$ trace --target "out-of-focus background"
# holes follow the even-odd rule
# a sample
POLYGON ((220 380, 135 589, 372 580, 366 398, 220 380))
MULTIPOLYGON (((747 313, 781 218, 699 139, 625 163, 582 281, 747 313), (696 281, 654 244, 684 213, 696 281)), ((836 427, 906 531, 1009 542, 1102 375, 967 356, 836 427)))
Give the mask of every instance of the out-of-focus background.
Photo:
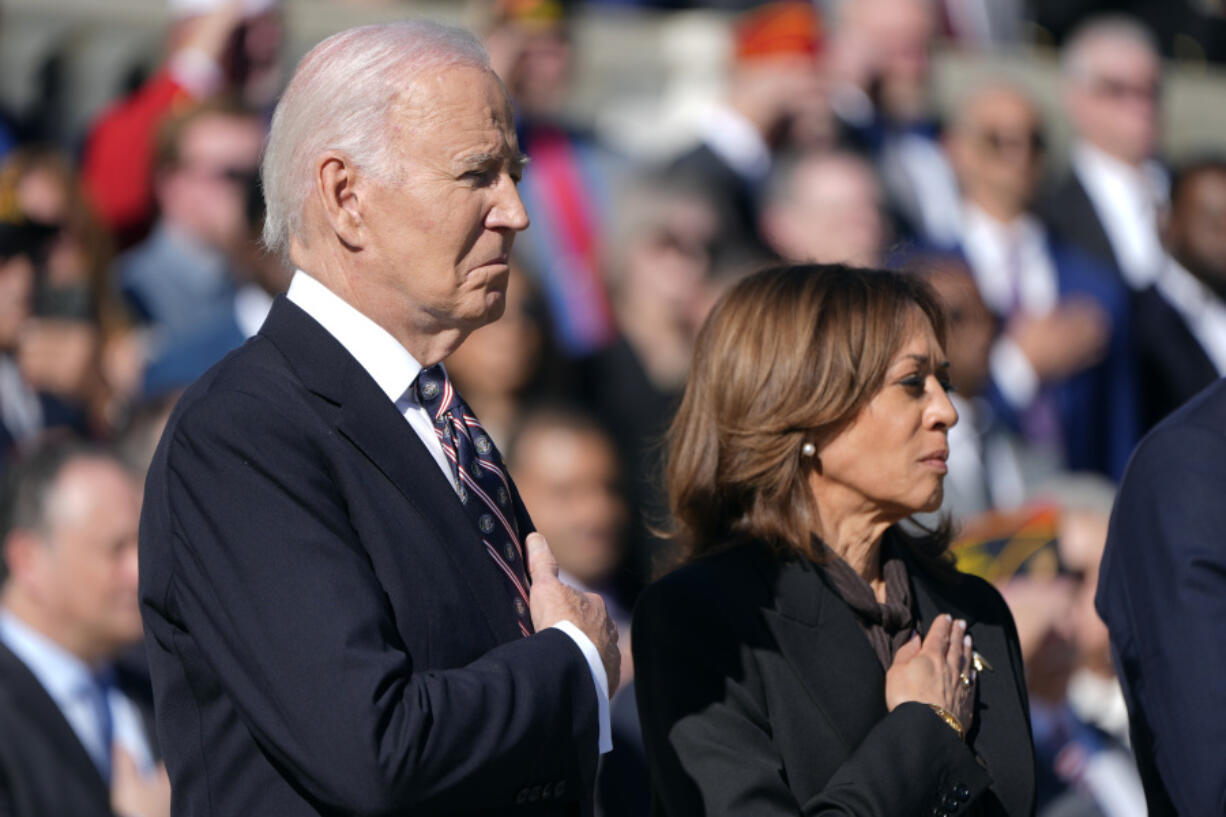
MULTIPOLYGON (((328 34, 359 24, 423 17, 465 26, 482 38, 516 105, 520 145, 532 160, 520 188, 534 225, 517 240, 508 311, 446 361, 453 379, 497 441, 534 517, 571 582, 603 593, 623 629, 625 689, 613 702, 618 747, 603 765, 598 803, 602 814, 646 814, 642 755, 636 743, 628 620, 638 590, 668 563, 667 519, 659 477, 663 435, 684 385, 697 328, 723 290, 750 271, 778 261, 846 262, 906 270, 931 282, 949 310, 948 352, 960 421, 952 433, 945 512, 957 522, 960 567, 996 581, 1013 607, 1026 657, 1040 773, 1040 815, 1144 814, 1105 630, 1091 603, 1115 487, 1134 445, 1151 425, 1226 372, 1226 4, 1219 0, 802 0, 798 2, 271 0, 6 0, 0 10, 0 446, 10 462, 26 462, 66 435, 114 446, 139 481, 181 389, 255 332, 294 270, 260 249, 259 155, 272 108, 297 59, 328 34)), ((24 525, 59 530, 50 505, 13 513, 3 520, 7 560, 24 525)), ((23 594, 24 569, 0 570, 9 599, 23 594)), ((88 608, 56 611, 88 629, 88 608)))

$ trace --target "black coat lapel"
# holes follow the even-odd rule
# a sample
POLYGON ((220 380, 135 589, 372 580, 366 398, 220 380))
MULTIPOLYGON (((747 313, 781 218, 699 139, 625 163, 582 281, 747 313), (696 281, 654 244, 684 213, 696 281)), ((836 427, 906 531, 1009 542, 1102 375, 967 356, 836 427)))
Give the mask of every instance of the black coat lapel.
MULTIPOLYGON (((466 583, 477 608, 481 609, 494 637, 499 643, 521 637, 512 615, 507 611, 505 587, 456 493, 420 439, 387 396, 343 346, 306 313, 282 296, 278 298, 261 332, 276 343, 306 387, 330 404, 335 428, 383 473, 425 522, 466 583)), ((406 542, 422 531, 405 530, 406 542)))
POLYGON ((886 713, 884 694, 884 672, 867 638, 852 612, 827 584, 821 571, 807 560, 789 559, 767 569, 774 586, 775 610, 764 610, 765 621, 774 636, 784 657, 791 663, 816 706, 823 712, 842 739, 849 754, 886 713))
MULTIPOLYGON (((4 645, 0 644, 0 689, 13 700, 15 707, 32 723, 32 730, 41 733, 47 742, 53 745, 64 766, 65 776, 75 779, 95 793, 98 802, 109 802, 109 790, 92 759, 53 699, 25 664, 4 645)), ((9 739, 20 739, 18 735, 9 739)))
POLYGON ((911 557, 908 561, 913 596, 922 631, 926 632, 935 616, 947 612, 955 617, 966 618, 975 649, 993 668, 979 673, 976 694, 975 720, 968 733, 967 741, 993 777, 993 787, 1004 802, 1028 802, 1033 793, 1021 783, 1033 779, 1033 751, 1018 751, 1017 740, 1018 735, 1029 735, 1029 716, 1027 703, 1020 691, 1024 689, 1020 654, 1013 656, 1008 639, 1013 629, 1002 601, 999 612, 993 612, 984 605, 978 621, 967 605, 954 600, 973 591, 965 585, 971 580, 957 574, 950 580, 935 578, 911 557), (990 728, 982 728, 985 722, 990 723, 990 728))

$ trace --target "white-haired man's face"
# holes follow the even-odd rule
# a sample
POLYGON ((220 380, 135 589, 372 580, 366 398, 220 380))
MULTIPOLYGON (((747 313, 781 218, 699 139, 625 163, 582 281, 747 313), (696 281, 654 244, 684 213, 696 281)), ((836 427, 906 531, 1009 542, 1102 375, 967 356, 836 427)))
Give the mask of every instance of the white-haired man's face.
POLYGON ((473 329, 499 318, 505 307, 509 255, 515 235, 530 222, 517 190, 523 159, 518 148, 509 100, 493 73, 464 65, 428 73, 417 79, 413 91, 395 113, 388 132, 400 170, 396 183, 371 185, 362 208, 370 239, 363 251, 369 253, 377 291, 395 303, 385 304, 406 317, 414 330, 429 333, 452 328, 473 329))

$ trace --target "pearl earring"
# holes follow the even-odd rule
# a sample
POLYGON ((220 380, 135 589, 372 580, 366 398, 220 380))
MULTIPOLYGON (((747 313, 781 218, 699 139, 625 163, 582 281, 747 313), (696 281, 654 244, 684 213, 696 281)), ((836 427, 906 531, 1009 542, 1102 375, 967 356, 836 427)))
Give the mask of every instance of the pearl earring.
POLYGON ((813 457, 816 453, 816 448, 813 442, 805 442, 801 448, 801 456, 805 458, 813 457))

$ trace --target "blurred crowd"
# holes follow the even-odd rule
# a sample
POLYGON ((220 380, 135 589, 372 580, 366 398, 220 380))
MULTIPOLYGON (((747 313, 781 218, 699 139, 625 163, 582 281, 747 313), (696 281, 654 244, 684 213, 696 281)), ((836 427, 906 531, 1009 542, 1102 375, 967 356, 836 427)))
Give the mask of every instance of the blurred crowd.
MULTIPOLYGON (((517 241, 506 316, 477 332, 445 363, 459 389, 503 450, 524 499, 570 582, 603 593, 623 632, 623 676, 630 681, 629 614, 637 592, 669 559, 659 478, 662 438, 686 378, 695 336, 709 308, 731 281, 778 260, 840 262, 908 270, 929 280, 948 308, 950 374, 960 421, 953 431, 944 511, 962 526, 956 552, 963 567, 998 582, 1014 610, 1026 660, 1040 770, 1040 814, 1142 815, 1145 805, 1128 757, 1126 717, 1092 598, 1114 489, 1133 448, 1147 428, 1226 371, 1226 142, 1171 166, 1160 153, 1165 59, 1192 49, 1210 62, 1226 51, 1226 20, 1197 4, 1128 4, 960 0, 861 0, 701 4, 725 10, 731 47, 722 97, 702 118, 694 144, 662 163, 622 155, 564 112, 576 61, 571 4, 555 0, 497 0, 483 33, 495 68, 515 101, 520 146, 531 160, 520 189, 533 224, 517 241), (1074 138, 1065 167, 1049 161, 1049 122, 1023 85, 1005 73, 978 78, 943 120, 932 100, 932 52, 1020 43, 1036 29, 1060 44, 1059 97, 1074 138)), ((154 72, 104 110, 67 152, 39 140, 38 121, 7 115, 0 125, 0 445, 11 462, 29 462, 68 437, 106 445, 140 480, 178 391, 256 331, 294 270, 259 246, 263 214, 258 172, 263 138, 283 75, 284 11, 275 0, 171 0, 164 56, 154 72)), ((85 625, 102 612, 24 587, 33 578, 20 546, 22 525, 55 531, 51 518, 25 519, 11 487, 5 517, 4 603, 64 605, 45 614, 85 625)), ((607 760, 601 807, 608 814, 642 814, 642 781, 631 738, 607 760)), ((112 573, 102 606, 136 589, 112 573)), ((677 8, 695 3, 621 3, 677 8)), ((9 466, 10 483, 29 473, 9 466)), ((111 637, 105 655, 123 652, 111 637)))

